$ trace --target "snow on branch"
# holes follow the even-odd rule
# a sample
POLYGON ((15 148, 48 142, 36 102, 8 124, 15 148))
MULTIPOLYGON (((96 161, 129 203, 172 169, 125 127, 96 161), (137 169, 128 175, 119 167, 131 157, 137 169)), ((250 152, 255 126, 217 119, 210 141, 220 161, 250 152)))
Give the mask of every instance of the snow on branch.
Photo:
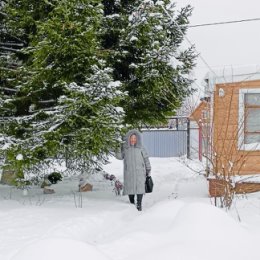
POLYGON ((5 47, 1 47, 0 45, 0 50, 14 52, 20 52, 22 51, 16 49, 5 47))
POLYGON ((24 47, 24 43, 20 43, 8 42, 0 42, 0 46, 6 46, 10 47, 14 46, 19 47, 24 47))
POLYGON ((4 87, 0 87, 0 89, 4 90, 4 91, 16 93, 19 91, 16 89, 8 88, 4 87))

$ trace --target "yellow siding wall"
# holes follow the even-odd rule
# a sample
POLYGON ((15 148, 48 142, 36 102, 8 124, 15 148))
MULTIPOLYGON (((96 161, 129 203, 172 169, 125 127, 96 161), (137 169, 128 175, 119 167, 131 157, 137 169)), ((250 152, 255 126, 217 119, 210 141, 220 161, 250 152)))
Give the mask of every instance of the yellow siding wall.
POLYGON ((224 174, 229 170, 231 165, 230 162, 234 163, 234 167, 232 171, 234 175, 241 174, 260 174, 260 151, 243 151, 238 149, 238 133, 239 127, 244 127, 238 124, 239 106, 239 89, 246 88, 260 88, 260 80, 256 81, 252 81, 240 83, 216 84, 214 93, 213 116, 212 122, 213 130, 213 142, 212 146, 213 152, 216 156, 214 156, 215 171, 224 174), (221 87, 224 91, 224 97, 219 96, 219 90, 221 87))

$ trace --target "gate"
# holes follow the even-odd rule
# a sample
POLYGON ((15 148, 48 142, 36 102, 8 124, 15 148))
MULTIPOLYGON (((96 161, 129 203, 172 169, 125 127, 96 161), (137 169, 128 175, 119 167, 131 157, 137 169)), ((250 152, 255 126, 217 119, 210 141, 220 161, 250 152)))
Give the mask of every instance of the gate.
POLYGON ((142 137, 143 143, 150 157, 176 157, 186 155, 189 159, 190 153, 190 123, 188 117, 174 117, 169 120, 169 124, 167 127, 149 128, 142 128, 142 137))

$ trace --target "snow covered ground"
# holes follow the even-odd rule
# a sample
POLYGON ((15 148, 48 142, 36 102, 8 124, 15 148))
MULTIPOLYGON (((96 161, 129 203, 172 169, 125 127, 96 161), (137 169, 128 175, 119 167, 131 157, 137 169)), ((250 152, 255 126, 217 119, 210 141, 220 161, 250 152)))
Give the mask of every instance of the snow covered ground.
MULTIPOLYGON (((234 205, 230 212, 214 207, 208 195, 207 183, 204 177, 189 169, 178 158, 151 158, 152 174, 155 185, 153 194, 144 195, 143 212, 138 212, 133 205, 129 205, 127 197, 115 196, 110 182, 103 179, 102 175, 90 176, 90 181, 94 186, 94 191, 82 194, 82 208, 80 195, 77 191, 78 177, 72 177, 52 186, 56 194, 44 195, 40 188, 31 188, 27 196, 23 196, 21 191, 0 184, 0 260, 50 260, 55 259, 69 260, 73 259, 114 260, 165 260, 169 259, 180 260, 228 260, 260 259, 258 244, 260 237, 260 194, 256 193, 248 196, 236 198, 234 205), (240 216, 241 222, 237 221, 240 216)), ((104 167, 107 172, 115 175, 122 181, 122 162, 111 158, 111 163, 104 167)))

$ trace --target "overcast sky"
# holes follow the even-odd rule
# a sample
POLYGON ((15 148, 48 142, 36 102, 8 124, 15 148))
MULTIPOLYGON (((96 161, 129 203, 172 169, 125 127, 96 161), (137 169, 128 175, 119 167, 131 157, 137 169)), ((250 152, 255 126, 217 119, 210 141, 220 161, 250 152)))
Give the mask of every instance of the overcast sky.
MULTIPOLYGON (((260 20, 257 21, 223 25, 189 28, 187 36, 192 43, 194 43, 197 50, 207 62, 213 70, 216 69, 221 69, 226 66, 238 67, 243 66, 260 64, 260 20)), ((191 25, 237 20, 260 18, 260 0, 176 0, 178 10, 179 8, 189 4, 194 7, 193 14, 190 20, 191 25)), ((204 76, 208 70, 201 60, 198 58, 194 76, 198 79, 197 83, 200 84, 204 76)))

